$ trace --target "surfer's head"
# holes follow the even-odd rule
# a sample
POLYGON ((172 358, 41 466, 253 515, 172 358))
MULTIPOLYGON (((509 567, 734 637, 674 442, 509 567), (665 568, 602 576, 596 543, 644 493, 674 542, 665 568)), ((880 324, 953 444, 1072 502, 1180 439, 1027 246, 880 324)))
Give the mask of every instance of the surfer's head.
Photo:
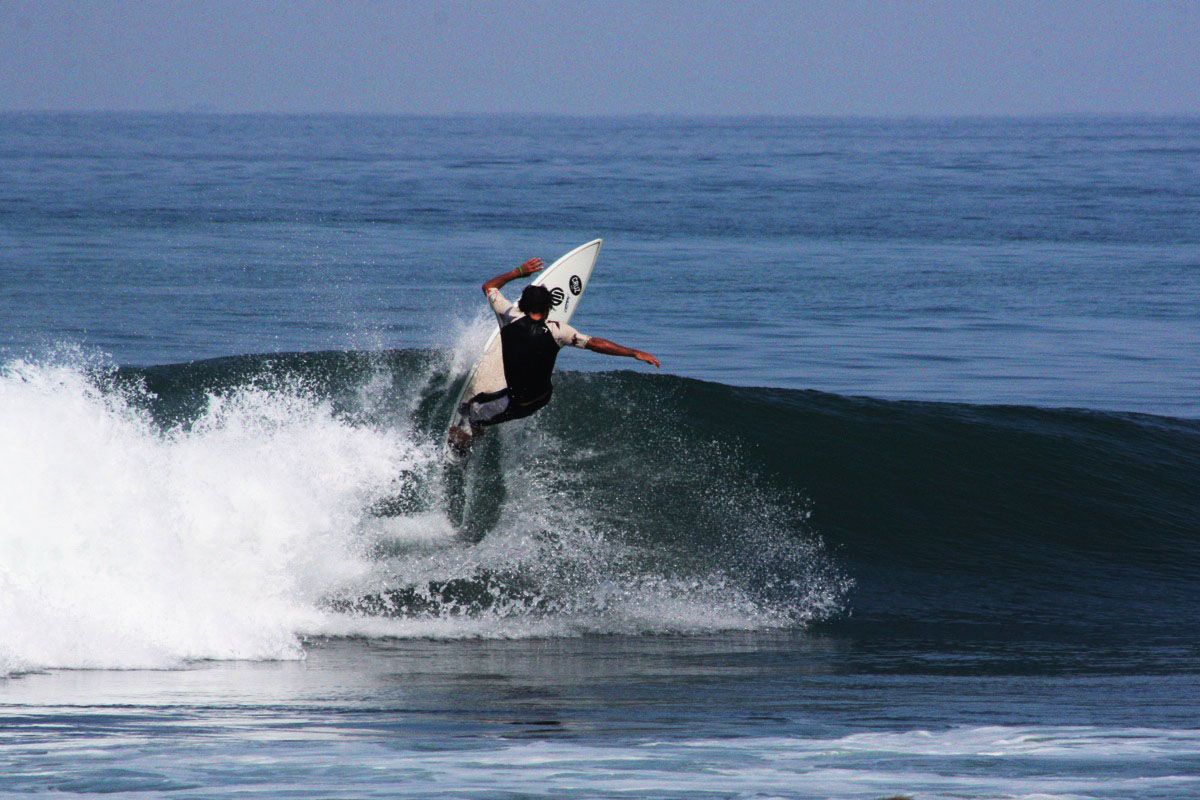
POLYGON ((551 292, 543 286, 537 285, 530 285, 525 288, 520 297, 518 304, 519 310, 528 315, 548 315, 552 304, 551 292))

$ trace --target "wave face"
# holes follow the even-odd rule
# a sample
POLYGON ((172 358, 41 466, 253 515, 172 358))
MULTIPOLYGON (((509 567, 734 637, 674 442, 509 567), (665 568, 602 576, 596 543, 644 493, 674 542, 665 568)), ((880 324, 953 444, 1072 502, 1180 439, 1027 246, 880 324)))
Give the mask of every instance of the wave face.
MULTIPOLYGON (((829 629, 866 636, 956 640, 1071 642, 1110 648, 1132 643, 1167 649, 1200 635, 1200 421, 1080 410, 874 400, 795 390, 739 387, 643 373, 568 374, 544 425, 569 443, 566 459, 594 505, 622 517, 622 527, 644 538, 701 553, 724 541, 718 531, 742 531, 709 522, 712 486, 740 485, 727 516, 749 519, 786 497, 811 513, 790 523, 790 535, 818 532, 840 569, 854 581, 842 613, 827 620, 829 629)), ((1187 659, 1200 655, 1190 644, 1187 659)))
MULTIPOLYGON (((851 622, 961 630, 973 626, 1041 626, 1099 631, 1131 626, 1168 632, 1196 625, 1200 593, 1200 422, 1152 416, 1022 407, 886 401, 774 389, 749 389, 668 379, 683 415, 697 434, 737 442, 770 484, 797 488, 812 504, 812 522, 856 581, 851 622)), ((646 379, 630 376, 619 378, 636 386, 646 379)))
POLYGON ((460 637, 569 636, 592 632, 657 633, 817 625, 869 635, 1004 636, 1034 630, 1041 637, 1180 637, 1200 626, 1200 422, 1066 410, 879 401, 792 390, 742 388, 645 373, 562 373, 550 408, 533 419, 503 427, 479 455, 476 493, 493 511, 480 544, 465 544, 448 523, 443 505, 439 441, 459 367, 445 353, 397 351, 238 357, 141 369, 113 369, 77 357, 7 363, 0 378, 0 669, 169 666, 190 658, 299 658, 305 635, 460 637))

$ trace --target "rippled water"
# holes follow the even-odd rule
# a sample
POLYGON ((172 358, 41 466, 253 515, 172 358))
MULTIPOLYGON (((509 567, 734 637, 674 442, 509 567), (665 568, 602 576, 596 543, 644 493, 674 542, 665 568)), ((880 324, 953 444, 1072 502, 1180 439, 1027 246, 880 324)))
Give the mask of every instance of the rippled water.
MULTIPOLYGON (((482 311, 478 283, 533 254, 551 258, 595 236, 607 240, 579 327, 655 350, 672 372, 729 383, 783 386, 892 397, 1075 406, 1199 416, 1200 365, 1200 120, 1163 118, 947 121, 661 120, 113 115, 7 115, 0 117, 0 315, 0 346, 19 353, 65 339, 98 347, 122 363, 156 363, 277 350, 450 346, 457 322, 482 311)), ((581 356, 563 359, 568 370, 609 365, 581 356)))
POLYGON ((1200 734, 1193 728, 1199 687, 1195 675, 952 676, 923 674, 916 661, 894 674, 860 653, 860 670, 845 670, 848 643, 805 634, 726 634, 693 638, 615 637, 508 642, 313 642, 304 662, 211 664, 165 673, 91 672, 29 676, 6 686, 0 792, 127 793, 183 797, 286 796, 428 796, 432 790, 458 797, 881 797, 899 793, 932 798, 1040 796, 1178 798, 1200 793, 1200 734))

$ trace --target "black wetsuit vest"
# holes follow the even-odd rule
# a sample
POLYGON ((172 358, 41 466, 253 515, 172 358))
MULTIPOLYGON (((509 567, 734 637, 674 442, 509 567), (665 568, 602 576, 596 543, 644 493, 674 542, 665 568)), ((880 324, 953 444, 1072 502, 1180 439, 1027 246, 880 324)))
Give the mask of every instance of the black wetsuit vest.
POLYGON ((552 388, 551 377, 559 350, 559 346, 545 321, 535 321, 526 315, 501 328, 502 356, 506 380, 512 399, 523 406, 548 399, 552 388))

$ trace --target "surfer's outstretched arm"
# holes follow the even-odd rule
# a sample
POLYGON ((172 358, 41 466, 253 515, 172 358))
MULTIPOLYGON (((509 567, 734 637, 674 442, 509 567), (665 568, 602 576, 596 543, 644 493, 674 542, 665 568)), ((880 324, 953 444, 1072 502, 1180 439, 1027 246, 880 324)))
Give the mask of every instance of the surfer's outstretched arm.
POLYGON ((656 367, 661 367, 658 359, 650 353, 626 347, 602 338, 593 336, 589 338, 585 346, 589 350, 607 355, 631 357, 656 367))
POLYGON ((543 259, 534 257, 525 262, 516 268, 500 275, 495 276, 484 283, 481 288, 485 294, 494 289, 499 289, 510 281, 536 273, 543 269, 543 259))

